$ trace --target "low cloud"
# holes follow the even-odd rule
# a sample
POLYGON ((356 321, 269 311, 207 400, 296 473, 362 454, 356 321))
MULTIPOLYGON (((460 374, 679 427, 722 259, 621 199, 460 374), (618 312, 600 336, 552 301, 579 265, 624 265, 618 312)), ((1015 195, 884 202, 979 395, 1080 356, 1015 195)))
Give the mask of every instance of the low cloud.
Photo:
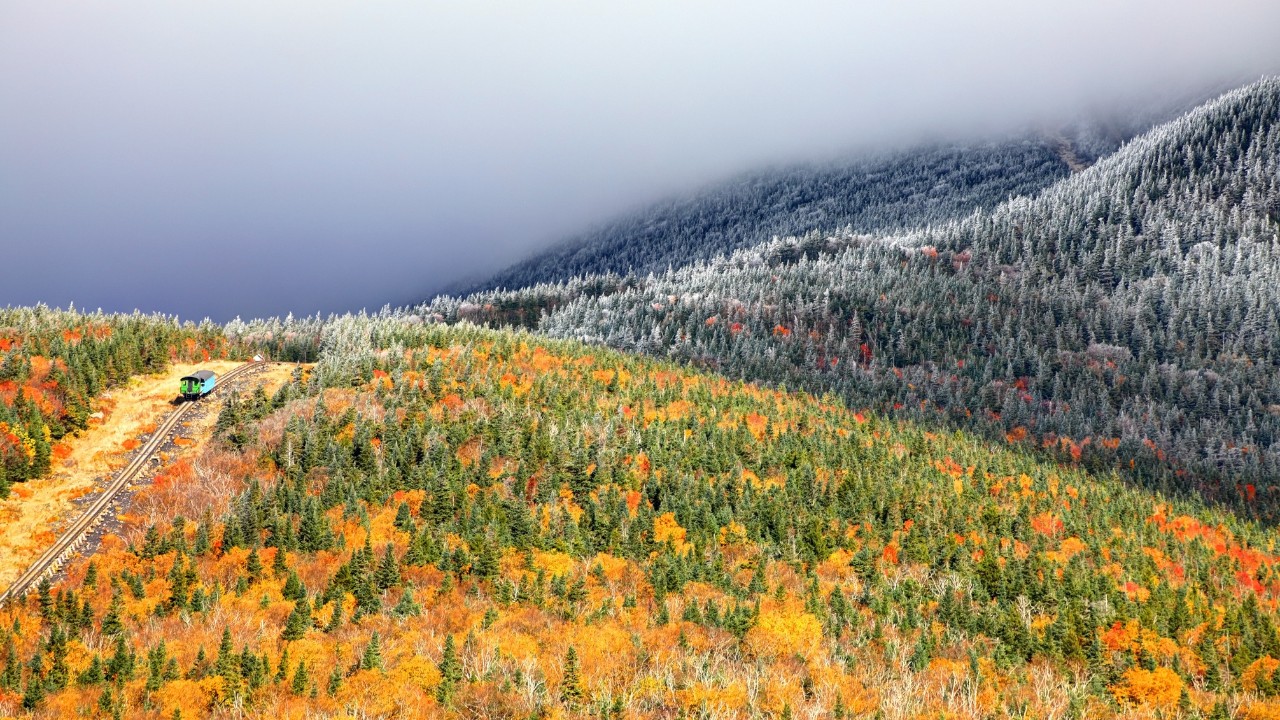
POLYGON ((467 3, 67 2, 8 2, 0 12, 0 258, 0 304, 46 303, 173 312, 189 317, 325 312, 401 302, 504 265, 568 233, 645 202, 765 163, 806 160, 933 139, 1007 132, 1179 98, 1280 70, 1280 5, 1266 0, 1107 2, 682 3, 471 2, 467 3))

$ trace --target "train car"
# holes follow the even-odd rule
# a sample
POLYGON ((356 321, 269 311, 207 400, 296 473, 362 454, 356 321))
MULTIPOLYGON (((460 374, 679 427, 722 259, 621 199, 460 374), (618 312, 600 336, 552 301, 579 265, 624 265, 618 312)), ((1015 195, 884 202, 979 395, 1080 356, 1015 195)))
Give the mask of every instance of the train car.
POLYGON ((180 383, 180 391, 183 398, 189 400, 197 399, 210 393, 215 388, 217 376, 212 371, 200 370, 188 376, 181 378, 180 383))

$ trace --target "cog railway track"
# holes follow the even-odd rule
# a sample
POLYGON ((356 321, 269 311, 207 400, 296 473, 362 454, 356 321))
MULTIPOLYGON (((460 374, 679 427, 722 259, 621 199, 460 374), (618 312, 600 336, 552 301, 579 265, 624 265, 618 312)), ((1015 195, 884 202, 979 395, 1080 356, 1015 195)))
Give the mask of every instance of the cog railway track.
MULTIPOLYGON (((0 594, 0 606, 20 599, 43 578, 52 575, 62 568, 73 552, 82 546, 90 530, 97 525, 123 489, 141 474, 157 451, 164 445, 193 404, 183 402, 161 424, 125 467, 115 474, 104 490, 90 505, 24 573, 0 594)), ((252 369, 269 365, 265 362, 250 362, 235 368, 219 378, 217 388, 222 388, 225 384, 247 376, 252 369)))

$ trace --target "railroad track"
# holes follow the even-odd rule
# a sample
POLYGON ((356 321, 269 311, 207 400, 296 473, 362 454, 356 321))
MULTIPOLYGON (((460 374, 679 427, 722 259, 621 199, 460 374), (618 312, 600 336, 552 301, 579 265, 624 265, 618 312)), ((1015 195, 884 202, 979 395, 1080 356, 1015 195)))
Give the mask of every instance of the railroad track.
MULTIPOLYGON (((124 469, 116 473, 105 489, 71 526, 64 531, 51 547, 0 595, 0 606, 21 598, 43 578, 52 575, 61 569, 71 554, 82 546, 87 534, 100 520, 122 490, 126 487, 141 473, 158 449, 166 443, 170 435, 193 404, 185 403, 178 406, 162 423, 124 469)), ((243 364, 220 377, 213 393, 228 383, 248 374, 252 368, 267 366, 265 362, 243 364)))

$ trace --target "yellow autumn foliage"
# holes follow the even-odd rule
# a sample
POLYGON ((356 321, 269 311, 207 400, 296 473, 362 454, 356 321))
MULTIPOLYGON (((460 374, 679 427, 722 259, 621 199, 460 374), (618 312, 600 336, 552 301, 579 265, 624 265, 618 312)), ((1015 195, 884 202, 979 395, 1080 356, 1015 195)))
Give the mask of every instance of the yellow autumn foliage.
POLYGON ((414 655, 402 660, 390 670, 387 677, 392 684, 399 687, 413 686, 424 691, 433 690, 439 684, 441 677, 438 667, 428 659, 418 655, 414 655))
POLYGON ((805 656, 822 650, 822 628, 817 618, 799 608, 786 607, 763 610, 756 625, 745 635, 744 644, 750 653, 763 658, 773 658, 797 655, 805 656))
POLYGON ((1242 707, 1241 712, 1236 716, 1246 720, 1280 720, 1280 703, 1263 701, 1246 704, 1242 707))
POLYGON ((687 531, 678 523, 673 512, 666 512, 656 518, 654 522, 654 541, 658 543, 670 543, 675 552, 682 553, 689 549, 690 545, 686 541, 687 531))
POLYGON ((1257 691, 1258 687, 1257 679, 1261 676, 1269 679, 1280 666, 1280 661, 1267 655, 1250 664, 1241 675, 1240 679, 1241 687, 1247 691, 1252 692, 1257 691))
POLYGON ((1158 707, 1168 707, 1177 703, 1184 685, 1182 680, 1171 668, 1159 667, 1151 671, 1141 668, 1132 668, 1124 672, 1119 683, 1110 688, 1117 702, 1158 707))

